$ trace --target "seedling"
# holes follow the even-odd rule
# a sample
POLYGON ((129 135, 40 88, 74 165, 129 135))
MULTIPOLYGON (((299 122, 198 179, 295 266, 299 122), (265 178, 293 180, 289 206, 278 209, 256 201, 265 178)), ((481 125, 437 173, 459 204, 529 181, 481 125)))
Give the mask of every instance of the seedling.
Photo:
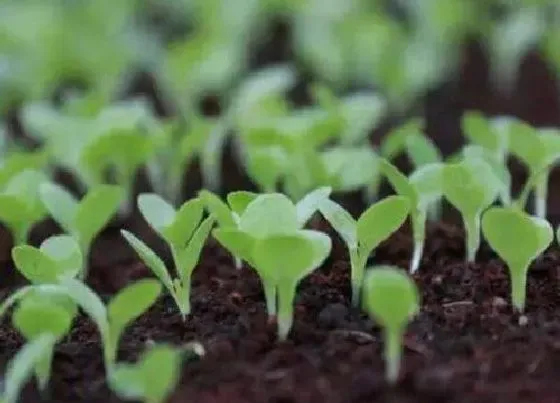
POLYGON ((0 161, 0 189, 5 189, 5 188, 12 178, 24 171, 28 170, 37 171, 42 171, 46 164, 47 160, 47 152, 44 150, 32 151, 14 150, 10 150, 6 155, 2 156, 2 161, 0 161))
POLYGON ((445 198, 461 213, 466 233, 466 262, 474 262, 480 242, 480 217, 483 211, 491 205, 497 197, 500 189, 500 181, 494 174, 490 166, 480 159, 468 159, 458 163, 448 164, 443 168, 443 193, 445 198))
POLYGON ((124 399, 141 401, 147 403, 161 403, 165 402, 167 397, 174 389, 180 377, 183 352, 181 349, 165 344, 158 344, 151 347, 143 353, 137 362, 133 364, 126 363, 118 363, 113 370, 108 379, 109 384, 112 390, 120 397, 124 399))
MULTIPOLYGON (((501 121, 496 118, 492 120, 487 118, 478 111, 469 111, 464 114, 462 118, 461 125, 463 133, 472 145, 481 147, 491 153, 500 163, 504 163, 507 155, 509 139, 508 138, 508 130, 505 130, 501 121)), ((508 122, 514 120, 508 118, 508 122)))
POLYGON ((277 319, 278 323, 278 340, 286 340, 292 327, 294 314, 294 303, 297 285, 303 278, 321 265, 331 251, 331 241, 328 236, 316 231, 304 231, 295 234, 285 235, 273 235, 257 240, 253 245, 252 255, 256 270, 265 285, 265 289, 276 288, 278 303, 277 319))
POLYGON ((20 393, 26 383, 32 376, 37 364, 47 355, 51 352, 56 341, 56 336, 48 334, 43 334, 24 345, 10 362, 3 380, 3 390, 0 396, 0 403, 16 403, 20 397, 20 393))
MULTIPOLYGON (((535 213, 538 217, 545 218, 547 200, 549 172, 552 164, 560 159, 560 132, 555 129, 536 129, 520 121, 516 121, 511 124, 509 135, 510 146, 511 153, 521 160, 527 167, 529 171, 529 178, 528 183, 534 186, 535 202, 535 213)), ((523 195, 520 199, 520 203, 524 206, 525 201, 523 195)))
POLYGON ((392 187, 396 190, 398 194, 408 199, 410 206, 410 215, 411 219, 414 243, 414 248, 409 270, 412 273, 416 272, 420 264, 423 252, 425 239, 425 224, 429 209, 432 206, 441 199, 442 195, 443 179, 443 164, 435 163, 425 165, 414 171, 412 175, 408 178, 399 171, 396 167, 385 160, 381 161, 381 169, 389 181, 392 187))
POLYGON ((183 318, 190 313, 190 294, 192 273, 199 259, 202 249, 216 219, 211 216, 203 220, 203 205, 200 199, 196 198, 186 202, 177 210, 170 204, 157 195, 145 193, 138 196, 138 206, 141 213, 150 226, 168 245, 172 254, 177 278, 172 279, 163 261, 143 242, 131 233, 125 230, 120 232, 141 259, 152 271, 171 294, 183 318))
POLYGON ((349 252, 351 267, 352 302, 355 307, 359 305, 361 289, 366 265, 370 254, 380 243, 386 239, 402 225, 410 211, 410 202, 405 196, 390 196, 369 207, 356 221, 345 209, 335 202, 326 198, 319 208, 322 214, 343 239, 349 252))
POLYGON ((46 216, 46 211, 39 197, 38 190, 42 183, 46 182, 47 178, 43 173, 33 170, 24 170, 10 179, 0 195, 0 221, 9 229, 12 234, 15 245, 21 245, 26 243, 29 232, 35 224, 46 216))
POLYGON ((384 353, 386 368, 386 379, 392 384, 396 383, 399 375, 402 352, 402 340, 406 327, 413 317, 418 314, 420 307, 420 298, 418 290, 413 280, 398 268, 389 266, 378 266, 371 269, 364 278, 364 297, 363 304, 364 308, 372 318, 380 324, 383 329, 384 341, 384 353))
POLYGON ((52 183, 43 183, 40 188, 39 192, 41 200, 50 215, 63 230, 77 240, 83 257, 82 270, 79 277, 83 279, 87 276, 87 260, 93 240, 114 215, 117 211, 120 203, 124 196, 123 189, 113 185, 100 185, 93 188, 79 201, 62 186, 52 183))
MULTIPOLYGON (((259 272, 263 282, 267 311, 270 316, 276 315, 277 284, 275 278, 269 278, 265 267, 261 272, 260 262, 255 261, 255 252, 260 241, 276 236, 297 236, 309 238, 311 242, 322 242, 324 251, 326 241, 315 231, 306 231, 301 228, 317 208, 315 203, 328 200, 325 195, 321 195, 321 190, 317 190, 306 197, 297 206, 284 195, 275 193, 259 195, 245 207, 239 218, 238 227, 221 227, 213 231, 214 238, 233 255, 245 261, 259 272)), ((288 265, 288 259, 292 256, 288 255, 282 260, 288 265)), ((296 261, 295 267, 299 267, 296 261)))
POLYGON ((77 279, 67 278, 60 281, 60 290, 70 297, 96 324, 101 335, 106 372, 110 374, 114 366, 120 337, 127 326, 146 311, 157 299, 161 291, 161 284, 155 279, 145 279, 139 280, 127 286, 112 297, 107 306, 103 302, 95 292, 77 279))
POLYGON ((553 240, 553 230, 551 226, 545 219, 531 216, 519 209, 514 207, 503 208, 499 207, 494 207, 487 210, 482 217, 482 230, 485 237, 492 248, 507 265, 509 270, 513 305, 519 312, 523 312, 525 307, 527 274, 529 267, 533 260, 543 253, 553 240))
POLYGON ((369 193, 374 195, 377 191, 379 179, 379 158, 372 148, 369 146, 351 147, 333 147, 324 151, 320 155, 322 164, 327 175, 327 180, 334 191, 341 192, 350 192, 365 188, 367 189, 369 193))

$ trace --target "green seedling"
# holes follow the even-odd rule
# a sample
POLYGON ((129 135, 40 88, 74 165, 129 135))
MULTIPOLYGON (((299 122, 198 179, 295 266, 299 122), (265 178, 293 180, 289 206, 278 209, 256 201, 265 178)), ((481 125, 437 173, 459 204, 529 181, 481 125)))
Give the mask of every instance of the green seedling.
POLYGON ((2 393, 0 395, 0 403, 17 403, 21 392, 27 381, 32 377, 37 364, 46 356, 51 352, 56 341, 56 336, 48 334, 43 334, 24 345, 9 363, 3 381, 2 393))
POLYGON ((424 165, 441 162, 443 158, 440 152, 432 141, 422 133, 424 123, 422 119, 413 119, 389 132, 380 147, 380 153, 382 157, 388 160, 392 160, 401 154, 405 153, 416 169, 424 165))
POLYGON ((446 164, 443 169, 443 196, 461 213, 466 233, 466 262, 474 262, 480 243, 480 219, 482 212, 494 202, 498 195, 500 188, 500 180, 495 176, 491 167, 482 160, 477 158, 464 160, 458 163, 446 164))
POLYGON ((24 171, 28 170, 37 171, 41 171, 46 167, 48 153, 42 149, 37 151, 11 150, 5 155, 2 157, 2 161, 0 161, 0 189, 4 189, 12 178, 24 171))
MULTIPOLYGON (((325 194, 321 194, 322 190, 317 190, 300 201, 297 206, 285 195, 276 193, 259 195, 243 208, 237 227, 221 227, 213 231, 214 238, 233 255, 245 261, 261 275, 265 295, 267 311, 270 316, 276 315, 277 285, 275 279, 269 279, 266 273, 262 272, 254 255, 259 242, 274 236, 293 236, 308 237, 314 242, 325 242, 316 231, 307 231, 301 229, 305 223, 316 210, 318 201, 322 204, 327 199, 325 194)), ((291 256, 286 256, 287 260, 291 256)))
POLYGON ((107 380, 112 390, 119 396, 124 399, 141 401, 147 403, 161 403, 165 402, 168 396, 173 390, 179 380, 183 353, 182 349, 177 348, 166 344, 156 344, 143 353, 135 364, 123 363, 118 362, 107 380))
POLYGON ((87 261, 93 240, 101 231, 115 214, 124 195, 123 189, 114 185, 99 185, 91 188, 85 196, 79 201, 68 191, 61 186, 53 183, 43 183, 39 190, 41 200, 50 215, 63 230, 77 240, 83 257, 82 270, 79 277, 83 279, 87 277, 87 261))
POLYGON ((390 266, 379 266, 371 269, 364 278, 364 294, 363 307, 374 320, 378 322, 383 329, 384 341, 384 353, 386 368, 386 379, 392 384, 396 383, 399 375, 402 352, 402 340, 406 327, 413 317, 418 314, 420 307, 420 298, 418 290, 413 280, 398 268, 390 266))
POLYGON ((45 217, 47 213, 40 199, 38 190, 41 185, 47 181, 47 177, 43 173, 33 170, 24 170, 10 179, 0 194, 0 221, 9 229, 12 234, 15 245, 21 245, 26 243, 30 231, 35 224, 45 217))
POLYGON ((404 196, 391 196, 372 205, 356 220, 340 205, 329 199, 325 199, 320 208, 320 212, 338 233, 344 241, 349 252, 351 268, 352 302, 354 306, 359 306, 360 295, 366 264, 371 253, 381 242, 385 240, 401 226, 410 212, 410 201, 404 196))
POLYGON ((70 278, 66 278, 61 281, 59 286, 54 287, 57 292, 62 292, 73 300, 95 323, 100 333, 103 344, 103 352, 106 371, 109 375, 114 367, 119 341, 123 332, 127 326, 146 311, 155 301, 161 293, 161 285, 156 279, 145 279, 139 280, 127 286, 121 290, 105 305, 98 295, 87 286, 78 280, 70 278))
MULTIPOLYGON (((481 113, 477 111, 468 111, 462 116, 461 125, 464 136, 468 139, 471 144, 481 147, 493 155, 499 163, 504 164, 507 156, 509 139, 507 127, 508 123, 501 124, 501 121, 496 118, 492 119, 487 118, 481 113)), ((512 121, 512 119, 508 119, 507 122, 512 121)))
POLYGON ((279 340, 286 340, 292 327, 294 314, 294 303, 297 285, 303 278, 321 265, 331 251, 331 241, 328 236, 316 231, 303 230, 296 234, 284 235, 273 235, 257 240, 253 245, 252 256, 255 267, 265 285, 265 289, 276 288, 278 306, 277 315, 279 340))
POLYGON ((545 219, 531 216, 519 209, 514 207, 503 208, 499 207, 494 207, 487 210, 482 217, 482 231, 490 246, 507 265, 509 270, 513 305, 519 312, 523 312, 525 307, 527 276, 528 269, 533 260, 543 253, 553 240, 553 230, 551 226, 545 219))
POLYGON ((443 169, 444 165, 439 163, 433 163, 424 165, 412 173, 408 178, 403 174, 393 165, 385 160, 381 161, 381 169, 391 185, 399 195, 408 199, 410 207, 410 213, 414 243, 414 249, 409 268, 410 273, 415 273, 418 269, 422 258, 425 239, 425 226, 426 220, 430 207, 439 202, 442 196, 443 189, 443 169))
POLYGON ((211 216, 203 220, 203 204, 199 197, 186 202, 177 210, 157 194, 147 193, 138 196, 138 206, 141 213, 150 226, 166 243, 171 250, 177 278, 172 279, 163 261, 146 244, 131 233, 125 230, 121 231, 122 235, 148 268, 150 268, 172 296, 184 320, 191 310, 190 301, 191 280, 193 271, 199 259, 202 249, 216 219, 211 216))
MULTIPOLYGON (((560 131, 556 129, 538 129, 534 128, 529 125, 519 121, 516 121, 511 124, 509 132, 509 146, 511 153, 525 164, 529 171, 529 179, 527 183, 533 186, 535 198, 535 214, 542 218, 546 217, 546 211, 549 173, 551 166, 560 159, 560 131)), ((519 199, 520 207, 525 205, 526 192, 522 192, 522 196, 519 199)))

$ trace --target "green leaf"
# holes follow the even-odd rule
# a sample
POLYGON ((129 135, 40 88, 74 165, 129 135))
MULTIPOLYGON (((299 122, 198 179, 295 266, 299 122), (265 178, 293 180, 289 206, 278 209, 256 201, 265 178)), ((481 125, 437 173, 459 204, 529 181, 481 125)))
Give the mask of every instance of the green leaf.
POLYGON ((357 249, 358 245, 357 223, 354 219, 345 209, 335 202, 329 199, 324 199, 319 208, 321 213, 329 223, 341 237, 344 241, 349 249, 349 250, 353 250, 357 249))
POLYGON ((141 279, 129 285, 112 298, 107 307, 108 317, 110 325, 114 332, 119 332, 123 329, 130 323, 146 311, 155 301, 161 292, 161 285, 159 281, 152 279, 141 279))
POLYGON ((298 234, 302 235, 308 239, 313 245, 314 253, 314 257, 313 261, 312 266, 316 268, 323 264, 323 263, 328 256, 332 248, 332 242, 329 236, 321 232, 312 230, 300 230, 298 234))
POLYGON ((274 234, 292 233, 299 229, 296 206, 285 195, 276 193, 277 194, 264 194, 260 195, 249 204, 241 216, 239 228, 243 231, 256 238, 262 238, 274 234))
POLYGON ((510 272, 512 288, 512 298, 515 306, 522 311, 525 304, 526 277, 529 266, 533 260, 543 253, 553 240, 553 230, 551 226, 546 220, 531 216, 516 208, 511 207, 507 208, 495 207, 487 210, 482 218, 482 231, 491 247, 507 264, 510 272))
POLYGON ((54 183, 45 183, 40 186, 39 192, 41 200, 52 218, 63 228, 65 232, 70 233, 74 232, 75 217, 78 209, 78 202, 66 189, 59 185, 54 183))
POLYGON ((163 261, 143 242, 131 233, 125 230, 121 230, 121 234, 132 248, 133 248, 143 262, 161 282, 165 286, 168 291, 173 292, 173 282, 163 261))
POLYGON ((211 192, 206 190, 199 191, 199 197, 202 201, 205 207, 210 214, 215 217, 220 227, 235 227, 236 225, 232 212, 227 204, 223 201, 215 194, 211 192))
POLYGON ((196 229, 198 227, 203 215, 203 205, 201 199, 195 198, 184 203, 177 212, 174 222, 163 231, 164 235, 168 242, 178 249, 184 248, 196 229))
POLYGON ((52 334, 44 334, 26 344, 17 352, 16 356, 12 359, 8 365, 4 379, 5 388, 2 397, 3 401, 7 403, 13 403, 17 402, 21 391, 28 380, 32 377, 35 366, 44 356, 46 356, 53 347, 57 339, 52 334))
POLYGON ((162 234, 164 230, 172 224, 176 218, 176 211, 174 207, 160 196, 154 193, 146 193, 138 196, 137 202, 139 210, 143 217, 150 226, 153 229, 160 234, 162 234))
POLYGON ((464 135, 468 138, 471 143, 478 145, 493 153, 500 153, 504 149, 507 138, 500 131, 493 128, 490 121, 477 111, 469 111, 464 114, 462 118, 461 124, 464 135))
POLYGON ((409 182, 415 189, 418 196, 418 201, 420 206, 425 209, 430 204, 440 199, 443 193, 443 172, 444 164, 438 163, 431 163, 422 166, 412 173, 409 178, 409 182))
POLYGON ((34 339, 44 334, 51 334, 59 339, 69 332, 73 321, 73 317, 69 311, 62 306, 43 298, 24 298, 15 310, 12 317, 12 324, 29 340, 34 339))
POLYGON ((75 228, 79 236, 81 246, 87 250, 95 237, 103 228, 117 211, 120 204, 124 197, 124 193, 122 187, 111 185, 99 185, 88 192, 86 196, 81 201, 76 212, 75 219, 75 228))
POLYGON ((180 261, 180 267, 177 268, 178 272, 182 274, 182 279, 190 278, 191 273, 198 262, 203 248, 210 232, 215 222, 214 217, 207 217, 196 230, 189 242, 186 248, 182 251, 180 261))
POLYGON ((227 196, 227 202, 231 210, 235 213, 241 216, 246 209, 249 204, 257 198, 259 194, 253 192, 245 191, 236 191, 230 192, 227 196))
POLYGON ((546 148, 536 129, 529 125, 523 122, 516 120, 510 123, 509 134, 509 148, 512 153, 530 168, 531 172, 535 172, 544 167, 547 153, 546 148))
POLYGON ((12 195, 0 194, 0 220, 12 233, 15 244, 24 244, 27 240, 27 233, 29 230, 30 225, 34 223, 31 211, 29 209, 24 200, 12 195))
POLYGON ((329 187, 321 187, 309 193, 296 203, 297 216, 298 222, 300 227, 303 227, 308 220, 312 217, 314 213, 318 210, 324 199, 328 198, 330 196, 332 189, 329 187))
POLYGON ((413 280, 404 272, 399 268, 388 266, 377 266, 370 269, 366 275, 364 283, 365 292, 363 302, 365 310, 382 326, 390 330, 399 330, 409 322, 413 316, 419 312, 420 306, 420 298, 418 290, 413 280))
POLYGON ((400 154, 406 151, 408 136, 421 133, 424 123, 422 119, 414 118, 390 131, 385 137, 380 149, 380 153, 382 157, 388 160, 391 160, 395 158, 400 154))
POLYGON ((431 140, 422 134, 419 133, 408 136, 406 142, 408 154, 412 162, 415 167, 421 167, 425 165, 439 162, 443 159, 439 150, 431 140))
POLYGON ((83 260, 81 251, 79 246, 75 239, 67 235, 57 235, 46 239, 40 246, 40 251, 55 261, 58 268, 58 278, 63 277, 74 277, 82 271, 83 260))
POLYGON ((409 213, 410 209, 410 204, 407 198, 400 196, 390 196, 368 208, 359 218, 357 224, 357 231, 359 246, 362 255, 367 255, 384 240, 386 239, 402 225, 409 213))
POLYGON ((12 248, 12 256, 15 266, 22 275, 33 284, 54 284, 58 282, 60 273, 57 262, 35 247, 28 245, 20 245, 12 248))
POLYGON ((238 258, 244 260, 252 266, 254 267, 254 263, 252 254, 254 247, 255 239, 250 235, 237 229, 227 228, 217 228, 212 231, 213 237, 225 248, 232 254, 238 258))
POLYGON ((411 185, 408 178, 403 174, 392 164, 386 160, 382 159, 380 163, 381 172, 385 175, 390 184, 395 190, 399 195, 407 197, 410 201, 411 206, 418 206, 419 197, 418 193, 415 187, 411 185))

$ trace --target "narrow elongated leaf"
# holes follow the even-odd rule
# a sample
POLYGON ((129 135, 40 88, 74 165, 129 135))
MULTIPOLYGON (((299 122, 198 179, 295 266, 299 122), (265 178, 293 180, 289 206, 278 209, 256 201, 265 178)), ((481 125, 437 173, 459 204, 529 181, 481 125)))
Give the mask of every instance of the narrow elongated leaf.
POLYGON ((354 219, 345 209, 335 202, 329 199, 324 199, 320 206, 320 212, 345 242, 350 250, 357 249, 358 245, 357 223, 354 219))
POLYGON ((264 194, 259 196, 249 204, 241 216, 239 228, 243 231, 257 238, 265 237, 273 234, 292 233, 297 230, 299 226, 296 207, 284 194, 264 194))
POLYGON ((184 279, 189 278, 194 268, 198 262, 203 248, 210 232, 215 222, 214 217, 207 217, 201 224, 194 233, 187 246, 181 253, 180 265, 177 269, 179 273, 182 273, 182 278, 184 279))
POLYGON ((416 190, 414 186, 411 185, 407 177, 399 171, 396 167, 386 160, 381 160, 380 165, 381 170, 386 177, 390 184, 395 190, 399 195, 407 197, 410 201, 411 205, 415 206, 418 205, 419 195, 416 190))
POLYGON ((129 244, 132 247, 143 262, 163 284, 169 291, 173 290, 173 282, 163 261, 143 242, 130 232, 125 230, 121 230, 121 234, 129 244))
POLYGON ((158 233, 162 234, 163 230, 170 226, 174 221, 176 217, 176 211, 174 207, 160 196, 154 193, 146 193, 138 196, 137 205, 138 203, 138 208, 143 217, 150 226, 158 233))
POLYGON ((190 200, 183 204, 177 212, 174 222, 164 230, 164 235, 167 240, 178 249, 183 249, 199 225, 203 215, 203 205, 201 200, 199 198, 190 200))
POLYGON ((75 230, 75 218, 78 208, 78 202, 68 191, 58 184, 52 183, 45 183, 40 186, 39 194, 42 202, 53 219, 68 233, 73 233, 75 230))

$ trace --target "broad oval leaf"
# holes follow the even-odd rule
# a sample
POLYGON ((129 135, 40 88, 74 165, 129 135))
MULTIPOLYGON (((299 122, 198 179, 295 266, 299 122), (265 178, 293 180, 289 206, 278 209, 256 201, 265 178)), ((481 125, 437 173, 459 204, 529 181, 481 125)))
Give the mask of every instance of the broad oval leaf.
POLYGON ((216 228, 212 233, 213 237, 226 249, 237 258, 244 260, 252 266, 254 267, 254 263, 252 254, 254 247, 255 239, 250 235, 237 229, 229 228, 216 228))
POLYGON ((249 204, 241 216, 239 228, 243 231, 256 238, 261 238, 275 234, 289 234, 298 230, 299 226, 296 207, 288 197, 282 194, 276 193, 272 194, 264 194, 260 195, 249 204))
POLYGON ((411 277, 398 268, 390 266, 378 266, 370 269, 367 273, 364 280, 364 298, 363 300, 364 308, 378 323, 392 331, 401 330, 420 309, 420 296, 416 285, 411 277))
POLYGON ((59 273, 59 268, 56 261, 37 248, 29 245, 20 245, 12 248, 12 258, 17 269, 23 276, 33 284, 56 284, 59 280, 59 275, 64 273, 59 273))
POLYGON ((138 208, 143 217, 150 226, 153 229, 160 234, 162 234, 163 230, 171 225, 176 218, 176 211, 174 207, 160 196, 154 193, 145 193, 138 196, 137 201, 138 208))
POLYGON ((51 334, 59 339, 69 332, 74 318, 68 310, 61 306, 44 299, 38 298, 24 298, 15 310, 12 317, 12 322, 17 329, 29 340, 35 339, 43 334, 51 334))
POLYGON ((154 279, 141 279, 129 285, 112 298, 107 307, 109 323, 112 328, 122 329, 148 309, 155 301, 161 292, 161 286, 160 282, 154 279))
POLYGON ((384 240, 386 239, 402 225, 410 211, 410 202, 406 197, 400 196, 390 196, 369 207, 359 218, 357 224, 357 230, 359 247, 363 255, 367 255, 384 240))

